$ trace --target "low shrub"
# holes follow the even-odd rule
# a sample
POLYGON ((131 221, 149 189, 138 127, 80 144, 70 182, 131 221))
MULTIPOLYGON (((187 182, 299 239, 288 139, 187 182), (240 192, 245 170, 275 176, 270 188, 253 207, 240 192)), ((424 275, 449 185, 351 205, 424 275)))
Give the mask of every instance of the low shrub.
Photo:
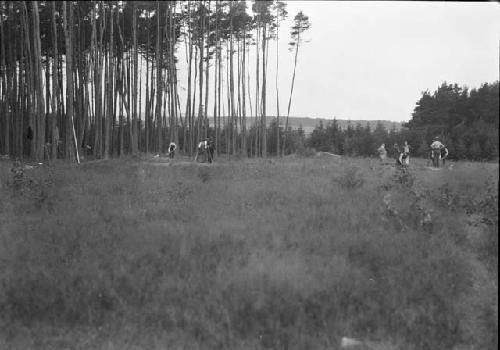
POLYGON ((343 188, 350 190, 360 188, 365 184, 365 180, 359 167, 353 166, 346 166, 342 171, 342 173, 333 180, 343 188))

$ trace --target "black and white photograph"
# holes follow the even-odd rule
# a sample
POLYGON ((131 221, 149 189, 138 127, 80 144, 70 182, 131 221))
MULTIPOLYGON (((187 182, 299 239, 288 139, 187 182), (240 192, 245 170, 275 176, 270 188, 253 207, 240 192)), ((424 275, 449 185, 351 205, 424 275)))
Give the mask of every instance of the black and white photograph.
POLYGON ((192 0, 164 1, 0 1, 0 350, 489 350, 498 349, 498 258, 500 3, 495 1, 192 0))

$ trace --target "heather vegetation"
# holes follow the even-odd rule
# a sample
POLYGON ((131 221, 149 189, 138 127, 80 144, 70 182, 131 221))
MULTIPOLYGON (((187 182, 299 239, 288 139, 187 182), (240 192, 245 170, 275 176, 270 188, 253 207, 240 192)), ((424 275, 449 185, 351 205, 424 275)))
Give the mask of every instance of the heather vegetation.
POLYGON ((409 170, 399 170, 371 159, 291 156, 279 159, 228 161, 220 159, 210 167, 178 159, 170 163, 136 158, 81 164, 55 163, 11 173, 11 162, 0 162, 0 348, 19 349, 197 349, 337 349, 343 335, 365 340, 374 349, 496 349, 498 344, 498 164, 459 162, 438 171, 428 170, 424 160, 414 159, 409 170))

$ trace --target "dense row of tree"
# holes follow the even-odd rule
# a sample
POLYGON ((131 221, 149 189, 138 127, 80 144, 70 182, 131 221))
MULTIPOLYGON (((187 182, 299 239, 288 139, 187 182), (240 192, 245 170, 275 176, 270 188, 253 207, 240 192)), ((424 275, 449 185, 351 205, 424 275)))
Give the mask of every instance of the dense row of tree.
POLYGON ((489 160, 498 158, 499 144, 499 82, 485 83, 478 88, 470 89, 453 84, 442 83, 432 94, 428 91, 423 93, 415 108, 411 119, 407 125, 409 137, 419 151, 425 150, 425 145, 429 143, 433 136, 439 135, 444 141, 453 157, 460 159, 466 158, 476 160, 489 160))
MULTIPOLYGON (((198 140, 210 136, 214 138, 217 150, 230 154, 248 154, 261 157, 269 154, 266 116, 269 44, 277 35, 280 23, 287 15, 285 2, 277 1, 253 1, 251 12, 246 1, 197 1, 62 1, 0 1, 0 152, 18 157, 29 156, 39 159, 61 157, 74 160, 82 149, 100 158, 139 152, 165 152, 168 141, 173 139, 187 154, 193 154, 198 140), (178 89, 179 50, 185 51, 188 80, 185 105, 180 101, 178 89), (255 64, 254 80, 250 75, 250 64, 255 64), (213 115, 214 124, 209 127, 208 113, 213 115), (249 57, 255 57, 256 61, 251 63, 249 57), (209 103, 215 107, 208 112, 209 103)), ((300 11, 295 17, 291 32, 290 48, 295 50, 295 66, 301 42, 301 34, 311 26, 307 17, 300 11)), ((276 130, 276 148, 282 148, 288 133, 281 134, 276 130)), ((288 110, 289 115, 294 81, 293 77, 288 110)))
POLYGON ((336 118, 325 126, 321 121, 306 140, 306 147, 314 148, 317 151, 323 151, 332 152, 336 154, 355 156, 369 156, 377 154, 377 148, 384 142, 390 155, 393 151, 392 144, 402 142, 402 134, 394 128, 388 131, 382 123, 379 121, 373 131, 368 123, 364 127, 360 122, 354 125, 349 122, 346 129, 340 127, 336 118))
POLYGON ((335 119, 325 126, 321 122, 306 140, 306 145, 321 151, 328 151, 341 154, 370 156, 377 154, 377 148, 384 142, 389 153, 394 153, 393 144, 407 141, 411 147, 413 155, 424 157, 428 155, 430 144, 434 136, 439 136, 449 150, 450 158, 457 159, 488 160, 498 159, 499 149, 499 81, 490 84, 486 83, 476 90, 444 83, 432 94, 428 91, 423 92, 421 97, 417 103, 410 121, 399 132, 394 129, 388 131, 380 122, 372 132, 369 125, 363 126, 359 123, 354 126, 349 124, 347 129, 341 129, 335 119))

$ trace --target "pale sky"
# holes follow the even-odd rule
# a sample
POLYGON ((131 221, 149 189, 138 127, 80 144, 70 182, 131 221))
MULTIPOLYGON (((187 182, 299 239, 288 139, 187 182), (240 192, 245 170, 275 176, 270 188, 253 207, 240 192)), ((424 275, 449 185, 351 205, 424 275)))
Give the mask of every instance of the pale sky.
MULTIPOLYGON (((473 88, 499 79, 500 5, 495 2, 476 3, 373 1, 310 1, 287 1, 288 17, 282 24, 280 32, 279 63, 280 115, 285 114, 289 95, 294 55, 287 50, 290 28, 294 16, 300 9, 309 16, 312 27, 305 35, 306 42, 300 49, 293 97, 290 116, 348 119, 406 121, 410 119, 415 104, 425 90, 435 91, 442 82, 455 83, 473 88)), ((276 45, 274 41, 269 45, 267 115, 276 115, 276 102, 274 75, 276 63, 276 45)), ((186 88, 186 68, 179 64, 179 86, 186 88)), ((250 60, 251 85, 255 86, 254 68, 255 60, 253 54, 250 60)), ((181 102, 184 107, 185 95, 180 90, 181 102)), ((209 115, 212 115, 212 101, 209 105, 209 115)), ((180 54, 185 50, 182 45, 179 49, 180 54)), ((211 71, 211 84, 213 84, 213 71, 211 71)))
MULTIPOLYGON (((300 9, 309 16, 312 26, 305 37, 311 41, 305 44, 300 51, 292 105, 291 115, 345 119, 381 119, 395 121, 409 120, 421 92, 428 89, 432 92, 444 81, 478 88, 482 82, 491 82, 499 80, 500 6, 497 2, 477 3, 370 1, 349 2, 325 1, 288 1, 289 22, 300 9)), ((282 112, 287 103, 294 55, 286 51, 286 43, 283 39, 283 46, 280 50, 280 88, 284 93, 280 99, 282 112)), ((281 35, 289 36, 289 23, 286 29, 281 35)), ((275 66, 275 61, 270 57, 269 67, 275 66)), ((275 112, 275 102, 267 108, 275 112)), ((268 100, 275 101, 274 93, 268 100)))

